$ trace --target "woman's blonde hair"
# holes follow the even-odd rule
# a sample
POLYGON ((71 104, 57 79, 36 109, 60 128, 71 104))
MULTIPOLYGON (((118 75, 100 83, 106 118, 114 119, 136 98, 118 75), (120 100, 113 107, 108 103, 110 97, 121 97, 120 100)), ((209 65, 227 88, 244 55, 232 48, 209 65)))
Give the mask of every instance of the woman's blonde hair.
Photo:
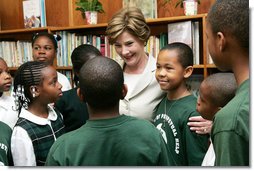
POLYGON ((106 31, 106 33, 109 39, 109 44, 114 44, 116 40, 119 35, 126 31, 134 36, 138 37, 140 40, 146 43, 149 38, 150 34, 150 29, 145 20, 145 18, 143 14, 139 8, 133 7, 126 7, 117 12, 112 18, 109 22, 106 31))

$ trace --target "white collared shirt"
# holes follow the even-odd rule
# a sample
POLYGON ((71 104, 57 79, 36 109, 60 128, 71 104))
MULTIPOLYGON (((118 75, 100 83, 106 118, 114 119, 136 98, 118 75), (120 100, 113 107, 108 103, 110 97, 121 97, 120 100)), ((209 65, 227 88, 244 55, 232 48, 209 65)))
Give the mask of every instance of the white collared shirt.
POLYGON ((14 99, 12 96, 8 96, 4 93, 0 98, 0 120, 5 123, 13 129, 13 128, 16 123, 18 119, 18 112, 13 110, 14 106, 15 106, 14 99))
MULTIPOLYGON (((26 130, 19 126, 14 126, 13 131, 11 139, 11 150, 13 158, 14 166, 36 166, 36 162, 35 155, 32 142, 26 130)), ((42 118, 35 115, 23 108, 22 109, 20 115, 21 118, 24 118, 30 121, 39 125, 50 125, 51 127, 51 121, 53 121, 57 120, 57 115, 53 108, 49 105, 49 113, 48 118, 42 118)))

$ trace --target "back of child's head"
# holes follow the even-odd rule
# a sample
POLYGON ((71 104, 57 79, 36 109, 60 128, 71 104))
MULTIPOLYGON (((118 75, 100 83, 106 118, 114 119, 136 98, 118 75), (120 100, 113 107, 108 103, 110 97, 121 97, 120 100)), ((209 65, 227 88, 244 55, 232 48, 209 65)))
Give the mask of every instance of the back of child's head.
POLYGON ((236 88, 237 90, 237 85, 236 80, 233 73, 217 73, 209 76, 204 80, 203 80, 202 84, 205 84, 208 89, 209 86, 209 92, 210 90, 209 96, 207 100, 211 103, 218 107, 223 107, 235 96, 236 88))
POLYGON ((122 89, 124 85, 124 80, 122 68, 120 66, 117 62, 109 58, 100 56, 101 57, 96 57, 86 62, 82 67, 80 71, 80 90, 89 106, 95 109, 109 109, 118 105, 120 99, 122 99, 122 89))
POLYGON ((73 69, 75 74, 74 76, 74 80, 77 86, 78 76, 76 74, 77 72, 78 74, 81 68, 88 60, 97 56, 101 56, 102 55, 100 51, 95 47, 92 45, 86 44, 82 44, 74 49, 71 55, 71 60, 73 65, 73 69))
POLYGON ((38 38, 43 37, 47 37, 53 44, 56 51, 58 48, 57 42, 61 40, 61 36, 60 36, 56 34, 55 35, 45 32, 38 32, 40 33, 35 33, 32 38, 32 46, 33 48, 34 44, 38 38))
POLYGON ((210 9, 207 18, 208 23, 210 23, 213 33, 222 32, 223 32, 223 34, 232 36, 232 38, 236 40, 242 48, 245 48, 247 52, 249 49, 249 4, 248 0, 217 0, 210 9))
POLYGON ((35 85, 39 85, 42 84, 43 81, 42 70, 48 66, 45 62, 35 61, 30 61, 21 65, 18 69, 15 74, 14 81, 14 87, 13 92, 14 90, 14 96, 16 105, 16 109, 20 112, 20 111, 22 107, 27 108, 30 103, 31 103, 32 99, 32 95, 30 91, 30 87, 35 85))
POLYGON ((162 48, 161 47, 160 51, 169 50, 176 50, 178 54, 178 60, 180 64, 181 64, 183 68, 185 68, 189 66, 193 66, 193 52, 191 48, 186 44, 179 42, 173 42, 175 43, 171 43, 166 45, 162 48))

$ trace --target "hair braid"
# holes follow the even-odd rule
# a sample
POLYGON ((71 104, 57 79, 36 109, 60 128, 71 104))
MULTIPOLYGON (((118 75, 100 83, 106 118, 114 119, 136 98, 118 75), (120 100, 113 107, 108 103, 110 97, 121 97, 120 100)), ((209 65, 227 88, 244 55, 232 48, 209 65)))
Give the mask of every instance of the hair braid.
POLYGON ((31 93, 30 92, 30 87, 34 85, 40 85, 43 79, 41 70, 49 65, 44 62, 36 61, 30 61, 21 65, 18 69, 14 78, 14 95, 16 108, 14 109, 16 110, 20 113, 22 107, 25 107, 23 108, 27 109, 29 105, 33 98, 31 93))

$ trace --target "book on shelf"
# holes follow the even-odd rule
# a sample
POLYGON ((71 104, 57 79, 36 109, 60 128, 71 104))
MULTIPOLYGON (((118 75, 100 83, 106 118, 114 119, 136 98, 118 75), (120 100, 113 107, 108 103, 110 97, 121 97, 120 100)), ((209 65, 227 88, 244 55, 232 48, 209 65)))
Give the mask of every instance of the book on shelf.
POLYGON ((45 4, 45 0, 23 0, 23 8, 24 26, 26 28, 30 28, 45 27, 46 25, 46 19, 45 4))
POLYGON ((123 0, 123 2, 122 6, 125 7, 132 7, 132 6, 140 8, 146 19, 157 18, 157 0, 123 0))
POLYGON ((199 33, 199 23, 198 21, 192 22, 194 21, 184 21, 180 22, 170 23, 168 25, 168 44, 175 42, 181 42, 186 44, 192 48, 194 57, 193 62, 195 64, 200 64, 200 54, 199 33))

